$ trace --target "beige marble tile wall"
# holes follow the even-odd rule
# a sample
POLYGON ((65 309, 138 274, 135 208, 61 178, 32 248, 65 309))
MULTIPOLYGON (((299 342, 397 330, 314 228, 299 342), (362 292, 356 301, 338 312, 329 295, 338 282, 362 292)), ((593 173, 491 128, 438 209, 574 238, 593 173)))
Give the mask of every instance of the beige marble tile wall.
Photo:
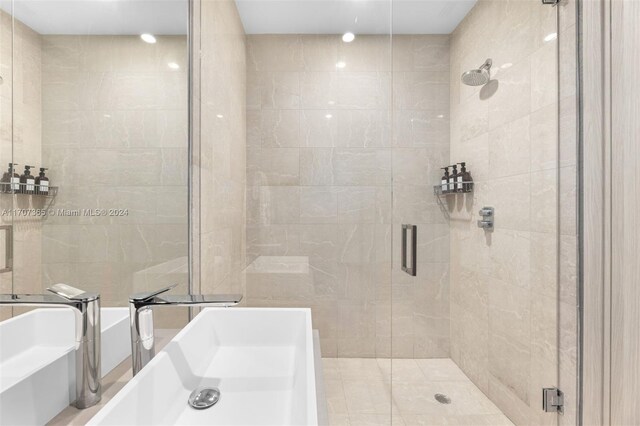
POLYGON ((323 356, 375 356, 382 348, 389 348, 389 316, 391 204, 391 174, 392 160, 390 148, 391 108, 391 62, 390 39, 384 36, 358 37, 352 44, 343 43, 338 35, 299 36, 295 35, 259 35, 248 37, 247 200, 247 303, 258 306, 304 306, 313 309, 314 328, 319 329, 323 356), (338 68, 338 62, 344 63, 344 68, 338 68), (380 328, 385 330, 378 340, 380 328))
MULTIPOLYGON (((0 12, 0 75, 3 80, 0 90, 0 158, 3 174, 7 169, 7 163, 12 162, 20 164, 16 169, 22 174, 24 164, 39 164, 41 160, 41 71, 41 36, 25 25, 4 12, 0 12)), ((5 210, 0 217, 1 225, 13 225, 14 238, 13 249, 13 272, 0 273, 0 292, 38 293, 41 287, 41 251, 42 219, 13 215, 5 210)), ((2 194, 0 198, 0 209, 24 209, 41 207, 38 200, 29 196, 14 196, 2 194)), ((11 314, 11 309, 1 309, 0 318, 5 318, 11 314)), ((4 266, 4 248, 1 260, 4 266)), ((2 241, 3 247, 5 234, 3 233, 2 241)))
MULTIPOLYGON (((50 169, 48 173, 52 184, 60 187, 53 209, 127 209, 124 216, 49 216, 45 222, 42 245, 43 285, 66 281, 81 288, 101 293, 104 305, 125 305, 130 293, 160 287, 171 282, 183 283, 178 291, 186 292, 187 240, 187 41, 185 36, 158 36, 155 44, 144 43, 138 36, 43 36, 42 41, 42 141, 42 164, 50 169)), ((170 312, 165 318, 177 316, 170 312)))
POLYGON ((394 256, 392 306, 392 344, 394 358, 432 358, 449 357, 450 351, 449 335, 450 323, 449 279, 449 226, 433 193, 433 186, 440 181, 443 166, 449 164, 450 149, 449 60, 450 41, 448 35, 419 35, 415 36, 393 35, 393 144, 392 148, 393 166, 393 252, 394 256), (417 262, 417 277, 412 277, 401 271, 401 237, 400 228, 403 223, 417 224, 418 233, 417 262))
MULTIPOLYGON (((394 310, 394 356, 445 356, 448 352, 448 229, 430 195, 429 185, 438 177, 436 168, 448 158, 448 37, 399 37, 392 58, 390 37, 359 35, 353 43, 343 43, 339 35, 259 35, 248 37, 247 144, 247 304, 259 306, 307 306, 313 310, 314 327, 319 329, 323 356, 358 357, 389 356, 391 352, 391 302, 394 310), (421 248, 418 279, 392 272, 391 238, 399 242, 401 221, 419 223, 421 248), (391 294, 391 279, 398 281, 397 291, 391 294), (392 206, 392 183, 398 201, 392 206), (392 86, 392 69, 399 77, 392 86), (392 138, 392 124, 400 131, 392 138)), ((399 269, 399 259, 394 259, 395 269, 399 269)))
POLYGON ((234 0, 204 0, 199 3, 201 8, 199 28, 196 33, 201 45, 201 62, 199 79, 200 113, 200 150, 196 160, 199 164, 200 196, 200 289, 202 293, 244 293, 245 241, 246 229, 245 214, 246 166, 246 78, 245 35, 234 0))
MULTIPOLYGON (((575 372, 575 315, 558 316, 558 312, 575 312, 575 255, 569 254, 575 245, 575 151, 567 146, 570 136, 558 142, 557 28, 556 13, 571 15, 564 1, 556 8, 527 0, 480 0, 451 36, 451 162, 467 161, 476 183, 474 195, 449 201, 451 241, 451 356, 464 372, 517 424, 556 424, 555 415, 541 413, 541 388, 558 384, 558 364, 566 372, 575 372), (493 59, 492 82, 480 89, 460 84, 461 72, 480 66, 488 57, 493 59), (495 206, 495 230, 488 234, 476 227, 477 213, 482 206, 495 206), (560 186, 559 177, 567 177, 560 186)), ((570 24, 562 27, 560 37, 572 30, 570 24)), ((563 76, 563 87, 572 77, 563 76)), ((564 44, 565 54, 571 48, 564 44)))

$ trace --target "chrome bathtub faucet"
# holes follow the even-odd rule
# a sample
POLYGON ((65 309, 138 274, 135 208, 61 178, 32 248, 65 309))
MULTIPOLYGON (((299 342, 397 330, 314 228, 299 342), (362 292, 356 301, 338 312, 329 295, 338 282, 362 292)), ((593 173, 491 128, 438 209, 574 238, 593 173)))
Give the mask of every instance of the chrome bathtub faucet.
POLYGON ((129 299, 130 321, 132 356, 132 369, 134 377, 155 355, 155 346, 153 316, 152 307, 160 306, 177 307, 231 307, 241 302, 243 296, 239 294, 223 295, 160 295, 174 288, 177 284, 172 285, 155 291, 132 295, 129 299))
POLYGON ((73 405, 80 409, 88 408, 98 403, 101 399, 102 390, 101 383, 101 338, 100 315, 100 295, 96 293, 91 293, 63 284, 56 284, 47 289, 51 294, 0 294, 0 306, 66 307, 72 309, 75 315, 75 339, 76 399, 73 405))

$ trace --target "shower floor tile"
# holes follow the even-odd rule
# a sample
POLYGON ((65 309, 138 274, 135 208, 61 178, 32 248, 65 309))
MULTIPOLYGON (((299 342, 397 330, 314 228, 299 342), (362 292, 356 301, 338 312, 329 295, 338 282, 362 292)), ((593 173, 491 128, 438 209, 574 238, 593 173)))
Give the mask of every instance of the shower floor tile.
POLYGON ((323 370, 326 392, 330 426, 381 425, 397 425, 412 426, 433 425, 478 426, 489 425, 493 426, 514 425, 508 419, 466 376, 451 359, 400 359, 391 361, 387 359, 337 358, 323 358, 323 370), (443 404, 436 401, 434 397, 436 393, 446 394, 451 400, 451 404, 443 404))

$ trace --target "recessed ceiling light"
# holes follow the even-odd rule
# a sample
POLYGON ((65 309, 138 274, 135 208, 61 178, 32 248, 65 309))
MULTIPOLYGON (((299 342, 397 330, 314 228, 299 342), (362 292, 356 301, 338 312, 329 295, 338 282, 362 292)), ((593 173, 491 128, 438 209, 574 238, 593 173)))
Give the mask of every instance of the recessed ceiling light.
POLYGON ((553 33, 551 33, 546 36, 545 35, 544 41, 547 42, 548 42, 557 38, 557 33, 555 32, 553 33))
POLYGON ((145 33, 140 36, 142 40, 146 42, 147 43, 153 44, 156 43, 156 38, 151 34, 145 33))
POLYGON ((500 66, 501 69, 507 69, 514 65, 513 64, 508 62, 509 63, 506 63, 500 66))
POLYGON ((329 105, 334 105, 335 103, 335 101, 331 100, 329 101, 328 102, 329 105))
POLYGON ((342 36, 342 40, 347 43, 351 42, 355 39, 355 35, 349 31, 342 36))
POLYGON ((342 61, 340 61, 336 63, 336 68, 337 68, 341 69, 346 67, 346 63, 342 61))
POLYGON ((327 114, 324 116, 328 119, 330 119, 334 116, 331 114, 327 114))
POLYGON ((216 117, 220 119, 224 118, 225 117, 221 114, 217 114, 216 117))
POLYGON ((445 115, 441 114, 436 117, 438 118, 444 118, 444 116, 445 115))
POLYGON ((173 62, 171 62, 167 64, 170 69, 172 69, 176 70, 180 68, 180 67, 177 63, 173 62))

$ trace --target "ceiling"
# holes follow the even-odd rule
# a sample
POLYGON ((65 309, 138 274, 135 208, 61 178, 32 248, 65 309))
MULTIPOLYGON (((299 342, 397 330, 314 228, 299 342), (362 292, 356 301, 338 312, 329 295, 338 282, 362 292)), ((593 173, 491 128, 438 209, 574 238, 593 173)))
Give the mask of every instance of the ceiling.
MULTIPOLYGON (((160 35, 169 35, 186 34, 188 26, 188 0, 13 0, 14 16, 32 29, 41 34, 119 35, 148 33, 160 35)), ((10 1, 2 1, 2 7, 5 11, 9 12, 5 6, 10 1)))
POLYGON ((393 34, 447 34, 452 32, 475 4, 477 0, 291 0, 235 0, 246 32, 252 34, 340 34, 349 31, 358 34, 390 34, 393 28, 393 34))
MULTIPOLYGON (((349 31, 358 34, 390 34, 393 27, 393 34, 446 34, 452 32, 477 1, 475 0, 235 0, 245 29, 248 34, 339 34, 349 31)), ((187 34, 188 11, 187 0, 15 0, 1 2, 0 7, 8 12, 6 5, 12 3, 15 17, 41 34, 119 35, 149 33, 159 35, 187 34)))

